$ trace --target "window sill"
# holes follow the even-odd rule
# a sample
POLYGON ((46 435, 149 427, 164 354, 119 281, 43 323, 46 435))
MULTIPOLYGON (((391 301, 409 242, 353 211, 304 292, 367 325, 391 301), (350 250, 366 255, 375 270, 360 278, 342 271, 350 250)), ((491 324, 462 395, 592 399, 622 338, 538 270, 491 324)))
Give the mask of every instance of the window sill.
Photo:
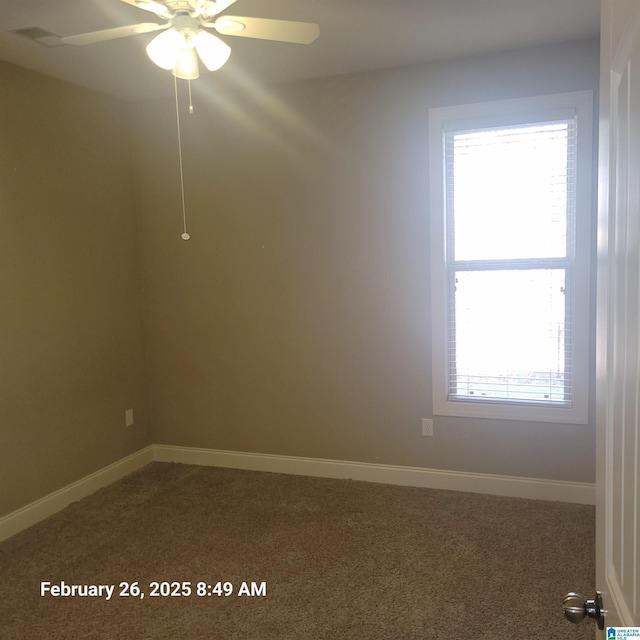
POLYGON ((461 400, 457 401, 446 400, 434 403, 434 415, 439 416, 508 420, 535 422, 571 424, 589 424, 588 407, 575 406, 571 407, 553 407, 541 405, 485 401, 477 402, 470 400, 461 400))

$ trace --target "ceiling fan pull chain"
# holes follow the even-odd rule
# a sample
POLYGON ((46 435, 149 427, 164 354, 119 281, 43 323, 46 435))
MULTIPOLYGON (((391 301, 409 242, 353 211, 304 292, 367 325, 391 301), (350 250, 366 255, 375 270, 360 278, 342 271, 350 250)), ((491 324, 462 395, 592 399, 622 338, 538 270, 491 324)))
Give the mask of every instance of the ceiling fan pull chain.
POLYGON ((189 114, 192 115, 194 114, 194 109, 192 101, 191 80, 192 79, 188 79, 188 83, 189 101, 189 114))
POLYGON ((190 236, 187 231, 185 198, 184 177, 183 169, 182 148, 180 122, 179 106, 177 80, 177 76, 174 76, 174 86, 176 110, 177 134, 179 158, 179 166, 181 190, 183 221, 183 232, 181 236, 184 241, 189 240, 190 236))

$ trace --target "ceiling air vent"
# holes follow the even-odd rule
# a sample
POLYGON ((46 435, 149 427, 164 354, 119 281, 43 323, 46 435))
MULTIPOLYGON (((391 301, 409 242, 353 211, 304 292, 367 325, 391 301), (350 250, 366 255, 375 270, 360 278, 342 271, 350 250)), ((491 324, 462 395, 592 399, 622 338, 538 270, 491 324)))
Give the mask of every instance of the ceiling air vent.
POLYGON ((38 27, 28 27, 11 31, 30 40, 48 47, 53 47, 64 46, 64 42, 62 41, 61 37, 48 31, 38 27))

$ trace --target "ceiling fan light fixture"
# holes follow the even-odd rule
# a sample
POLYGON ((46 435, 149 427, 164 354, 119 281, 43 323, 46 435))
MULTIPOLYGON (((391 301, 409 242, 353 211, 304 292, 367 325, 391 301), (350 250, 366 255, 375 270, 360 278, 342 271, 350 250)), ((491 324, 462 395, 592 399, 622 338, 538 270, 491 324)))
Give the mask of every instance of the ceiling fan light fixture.
POLYGON ((196 50, 202 61, 209 71, 214 71, 219 69, 226 63, 229 58, 231 53, 231 49, 225 42, 213 35, 201 29, 193 38, 193 42, 196 50))
POLYGON ((147 45, 146 50, 149 57, 157 66, 167 70, 173 70, 176 65, 182 49, 185 45, 185 39, 183 35, 171 28, 158 35, 147 45))
POLYGON ((184 46, 181 49, 172 71, 173 75, 182 79, 193 80, 199 78, 199 71, 198 56, 192 42, 185 42, 184 46))

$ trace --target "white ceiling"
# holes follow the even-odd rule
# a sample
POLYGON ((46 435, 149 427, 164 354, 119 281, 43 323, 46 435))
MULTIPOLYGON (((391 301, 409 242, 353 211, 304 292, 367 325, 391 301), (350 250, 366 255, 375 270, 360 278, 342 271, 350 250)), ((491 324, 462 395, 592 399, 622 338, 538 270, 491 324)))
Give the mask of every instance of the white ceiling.
MULTIPOLYGON (((203 71, 198 83, 214 83, 230 74, 253 81, 271 83, 391 67, 475 54, 548 44, 599 36, 599 0, 238 0, 225 14, 314 22, 320 25, 320 37, 309 46, 233 37, 224 38, 232 48, 231 58, 222 70, 212 73, 203 71)), ((147 57, 144 48, 155 34, 146 34, 92 45, 49 48, 8 31, 35 26, 63 36, 141 22, 155 21, 157 16, 117 0, 0 0, 0 59, 55 77, 129 100, 137 100, 171 94, 173 87, 171 74, 154 66, 147 57)))

